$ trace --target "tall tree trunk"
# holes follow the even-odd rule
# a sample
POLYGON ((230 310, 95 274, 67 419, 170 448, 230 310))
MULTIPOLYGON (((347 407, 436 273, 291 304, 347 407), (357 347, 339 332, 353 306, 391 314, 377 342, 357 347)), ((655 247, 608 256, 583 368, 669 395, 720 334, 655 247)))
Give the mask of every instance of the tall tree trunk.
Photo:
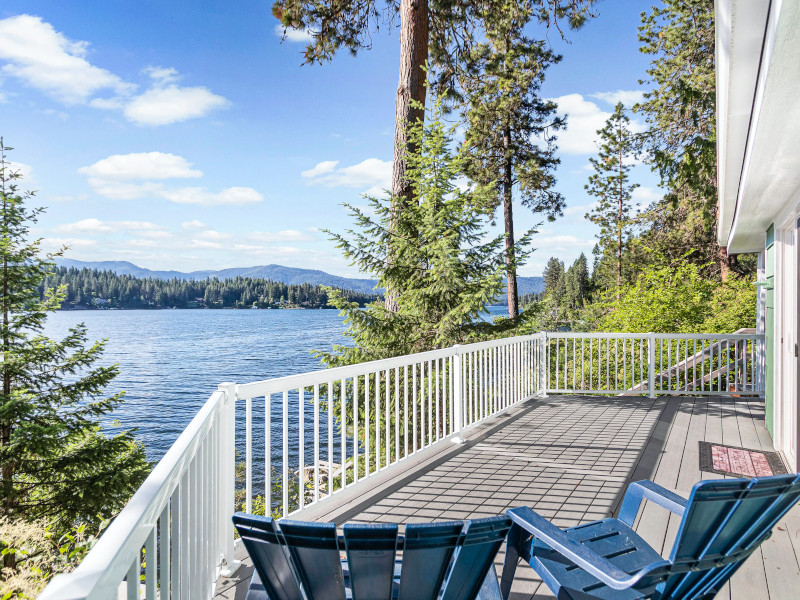
MULTIPOLYGON (((7 361, 10 348, 9 329, 9 317, 8 294, 9 268, 7 255, 4 254, 2 268, 3 287, 2 296, 3 330, 2 334, 3 370, 3 397, 6 402, 10 401, 12 383, 7 361)), ((8 460, 2 464, 2 486, 3 490, 2 507, 4 516, 9 517, 13 510, 13 479, 14 473, 12 463, 8 460)), ((0 424, 0 445, 4 450, 10 445, 11 429, 10 421, 3 420, 0 424)), ((16 571, 16 555, 13 551, 3 556, 3 564, 6 569, 16 571)), ((2 190, 2 219, 5 220, 7 212, 7 192, 4 179, 2 190)), ((5 157, 5 148, 2 137, 0 140, 0 167, 4 169, 8 168, 5 157)))
POLYGON ((617 223, 618 231, 617 262, 617 289, 616 298, 618 302, 621 297, 622 262, 623 216, 623 173, 622 164, 623 156, 621 144, 618 151, 619 169, 619 179, 618 202, 618 219, 617 223))
MULTIPOLYGON (((428 0, 401 0, 400 11, 401 24, 400 37, 400 58, 399 81, 396 97, 396 107, 393 170, 392 175, 392 222, 394 223, 403 209, 414 201, 413 191, 406 178, 406 152, 413 152, 414 148, 408 147, 408 128, 418 119, 424 119, 424 108, 412 108, 412 99, 418 102, 424 107, 426 95, 426 74, 423 68, 428 57, 429 25, 428 0)), ((398 304, 397 291, 386 288, 385 295, 385 308, 396 312, 398 304)), ((389 252, 390 265, 392 260, 390 247, 389 252)))
MULTIPOLYGON (((513 319, 517 318, 519 313, 517 281, 515 261, 512 198, 512 188, 513 184, 512 173, 512 163, 510 158, 506 158, 504 167, 503 180, 504 220, 505 230, 506 252, 507 298, 509 317, 513 319)), ((510 144, 511 131, 507 126, 503 133, 503 146, 507 150, 510 144)))

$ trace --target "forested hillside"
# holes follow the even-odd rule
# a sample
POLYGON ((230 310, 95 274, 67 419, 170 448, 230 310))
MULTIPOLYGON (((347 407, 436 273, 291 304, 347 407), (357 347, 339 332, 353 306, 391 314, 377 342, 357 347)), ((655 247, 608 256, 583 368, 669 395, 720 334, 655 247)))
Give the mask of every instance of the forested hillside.
MULTIPOLYGON (((307 284, 290 285, 272 280, 242 277, 223 280, 213 279, 196 280, 139 278, 128 275, 118 275, 111 271, 106 271, 60 267, 46 277, 39 290, 43 298, 46 290, 66 286, 66 296, 61 309, 90 308, 117 308, 121 309, 168 308, 333 308, 328 302, 328 293, 323 286, 307 284)), ((376 300, 379 296, 347 290, 340 290, 341 295, 349 302, 354 302, 361 306, 376 300)))

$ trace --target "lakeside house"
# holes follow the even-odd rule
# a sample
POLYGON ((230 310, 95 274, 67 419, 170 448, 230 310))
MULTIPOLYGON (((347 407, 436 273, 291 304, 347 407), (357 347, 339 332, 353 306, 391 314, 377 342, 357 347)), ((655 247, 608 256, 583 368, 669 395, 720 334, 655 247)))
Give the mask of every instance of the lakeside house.
MULTIPOLYGON (((724 476, 701 468, 700 442, 778 453, 789 469, 798 470, 799 393, 798 316, 800 245, 800 97, 800 2, 716 1, 718 123, 719 241, 732 253, 760 253, 758 331, 707 335, 541 333, 252 383, 220 385, 75 573, 57 576, 41 596, 42 600, 98 598, 243 598, 252 568, 233 535, 236 439, 244 449, 246 508, 250 512, 259 493, 276 512, 296 519, 375 522, 412 522, 496 515, 513 506, 529 505, 561 527, 613 515, 627 482, 647 478, 685 495, 697 480, 724 476), (338 470, 329 478, 304 481, 308 466, 315 473, 335 462, 338 470), (296 471, 307 493, 290 496, 290 474, 296 471), (254 443, 267 448, 264 464, 253 464, 254 443), (253 421, 254 403, 265 405, 266 423, 253 421), (340 401, 329 410, 316 402, 330 392, 340 401), (338 428, 333 412, 349 424, 338 428)), ((796 506, 718 595, 727 598, 794 598, 800 586, 800 510, 796 506)), ((669 551, 678 523, 646 504, 637 522, 638 532, 659 551, 669 551)), ((548 597, 547 591, 529 568, 518 569, 511 597, 548 597)))

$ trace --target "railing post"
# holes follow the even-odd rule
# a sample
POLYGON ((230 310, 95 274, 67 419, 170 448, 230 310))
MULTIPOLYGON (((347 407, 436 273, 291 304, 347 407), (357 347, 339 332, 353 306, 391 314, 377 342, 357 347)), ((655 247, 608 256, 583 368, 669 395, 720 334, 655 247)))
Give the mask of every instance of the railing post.
POLYGON ((463 385, 464 375, 463 371, 461 349, 459 344, 453 347, 454 356, 453 354, 454 384, 453 394, 454 410, 454 435, 451 442, 458 443, 462 443, 465 441, 462 435, 464 402, 463 393, 463 385))
POLYGON ((539 355, 539 367, 540 371, 539 376, 539 397, 546 398, 548 390, 548 371, 549 367, 548 354, 548 347, 549 349, 547 332, 541 332, 541 345, 539 355))
POLYGON ((235 504, 235 443, 236 387, 235 383, 226 382, 219 385, 217 389, 225 394, 224 419, 225 427, 224 442, 222 450, 223 478, 221 484, 224 491, 220 514, 216 517, 222 521, 222 529, 224 533, 224 551, 222 559, 221 575, 231 577, 238 569, 241 562, 234 560, 234 531, 232 517, 236 509, 235 504))
POLYGON ((648 382, 649 398, 656 398, 655 381, 655 333, 650 332, 648 335, 649 337, 648 360, 648 382))

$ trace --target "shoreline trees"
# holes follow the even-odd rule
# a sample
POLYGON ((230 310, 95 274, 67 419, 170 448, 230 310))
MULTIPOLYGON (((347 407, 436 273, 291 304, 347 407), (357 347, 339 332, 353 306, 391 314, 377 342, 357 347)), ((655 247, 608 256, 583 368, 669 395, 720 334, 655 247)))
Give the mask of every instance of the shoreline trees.
MULTIPOLYGON (((63 289, 53 290, 42 299, 37 288, 52 267, 52 255, 41 255, 40 240, 29 241, 29 227, 36 222, 43 209, 27 209, 25 203, 34 193, 19 191, 20 173, 13 171, 6 156, 8 148, 0 137, 0 279, 1 347, 0 438, 0 514, 3 524, 36 527, 46 524, 55 540, 49 551, 59 556, 57 542, 61 536, 82 526, 98 527, 102 519, 118 512, 146 477, 150 467, 141 444, 135 440, 134 432, 113 427, 103 433, 98 419, 109 414, 122 402, 122 393, 106 397, 103 390, 118 373, 117 366, 97 366, 105 345, 101 341, 88 345, 85 326, 73 327, 62 340, 48 339, 42 333, 47 314, 57 309, 63 297, 63 289)), ((3 566, 0 583, 14 576, 26 556, 3 544, 3 566)))

